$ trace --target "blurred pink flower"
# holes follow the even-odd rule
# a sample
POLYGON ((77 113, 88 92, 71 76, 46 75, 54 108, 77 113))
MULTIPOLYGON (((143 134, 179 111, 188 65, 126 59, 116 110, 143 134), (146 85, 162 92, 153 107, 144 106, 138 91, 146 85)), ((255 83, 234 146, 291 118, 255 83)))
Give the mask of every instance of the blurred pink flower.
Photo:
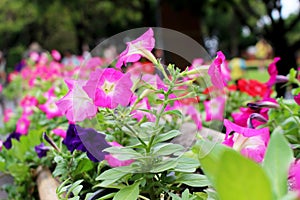
POLYGON ((45 103, 40 105, 39 106, 40 110, 42 110, 46 115, 48 119, 53 119, 51 118, 62 116, 62 114, 61 112, 55 103, 57 99, 57 98, 54 92, 54 88, 50 88, 47 92, 44 93, 44 97, 47 99, 45 103))
POLYGON ((4 112, 3 122, 5 122, 5 123, 9 121, 13 115, 14 115, 13 110, 8 108, 9 109, 5 109, 4 112))
POLYGON ((36 52, 31 52, 29 56, 29 57, 32 61, 37 62, 39 59, 39 54, 36 52))
POLYGON ((61 59, 61 53, 60 55, 59 51, 55 50, 52 50, 51 53, 52 56, 55 61, 60 61, 61 59))
MULTIPOLYGON (((155 116, 152 114, 148 112, 146 112, 140 109, 148 110, 152 109, 151 108, 147 97, 144 98, 136 104, 134 109, 131 114, 133 115, 131 116, 139 121, 143 119, 143 117, 146 117, 148 121, 152 122, 155 121, 155 116)), ((131 106, 133 106, 134 105, 137 98, 136 96, 133 96, 131 100, 131 106)))
POLYGON ((67 137, 66 136, 66 131, 60 128, 57 128, 52 130, 54 134, 55 134, 63 138, 67 137))
MULTIPOLYGON (((111 167, 115 167, 126 166, 130 165, 130 164, 135 161, 133 160, 126 160, 122 161, 114 157, 113 155, 110 154, 106 155, 105 154, 105 159, 111 167)), ((108 144, 114 147, 121 147, 123 146, 116 142, 108 142, 108 144)))
POLYGON ((71 122, 82 121, 87 118, 91 118, 95 116, 97 112, 97 107, 95 106, 93 101, 82 88, 86 83, 88 81, 78 80, 79 81, 65 79, 65 81, 69 89, 69 91, 63 98, 56 102, 56 104, 62 113, 65 114, 67 119, 71 122))
POLYGON ((213 62, 210 66, 208 70, 208 74, 210 75, 212 84, 216 87, 220 89, 224 88, 224 87, 226 83, 222 74, 221 67, 221 65, 225 62, 225 58, 224 54, 220 51, 218 53, 217 51, 217 56, 213 62))
POLYGON ((196 125, 198 130, 201 130, 202 128, 202 121, 200 112, 196 110, 194 106, 190 105, 187 107, 186 114, 190 116, 191 116, 192 120, 194 121, 196 125))
POLYGON ((142 56, 145 57, 151 61, 154 62, 155 58, 151 52, 155 46, 155 42, 153 30, 150 27, 145 33, 135 40, 125 43, 127 44, 127 48, 120 54, 118 60, 116 64, 116 68, 120 68, 124 63, 124 65, 129 62, 135 62, 139 60, 142 56))
POLYGON ((264 159, 265 152, 269 141, 269 129, 267 128, 258 129, 254 129, 242 127, 226 119, 224 119, 224 125, 226 128, 226 135, 224 140, 223 143, 224 144, 238 151, 243 155, 259 163, 264 159), (232 136, 230 134, 233 132, 232 136))
POLYGON ((3 87, 0 83, 0 94, 2 92, 3 88, 3 87))
POLYGON ((206 121, 217 120, 218 120, 222 121, 223 119, 224 112, 226 99, 224 97, 220 96, 215 98, 214 98, 210 100, 204 101, 204 105, 206 114, 206 121))
POLYGON ((17 122, 16 127, 16 132, 22 134, 22 135, 27 134, 30 124, 30 120, 25 116, 21 116, 17 122))
POLYGON ((38 104, 38 100, 33 96, 27 95, 20 101, 20 104, 23 109, 23 115, 31 115, 33 112, 34 106, 35 108, 38 104))
POLYGON ((90 78, 87 82, 83 89, 85 90, 89 97, 93 99, 96 106, 104 107, 113 109, 120 105, 124 106, 128 106, 128 105, 133 94, 131 88, 133 84, 130 78, 130 73, 123 74, 123 73, 112 68, 108 68, 106 69, 98 69, 94 72, 91 73, 90 78))

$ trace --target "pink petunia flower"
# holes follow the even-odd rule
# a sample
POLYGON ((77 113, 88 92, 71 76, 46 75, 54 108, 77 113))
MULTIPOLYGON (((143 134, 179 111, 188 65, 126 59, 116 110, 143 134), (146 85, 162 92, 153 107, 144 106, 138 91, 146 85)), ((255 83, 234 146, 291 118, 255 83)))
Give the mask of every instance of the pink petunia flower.
POLYGON ((61 59, 61 53, 60 55, 59 51, 55 50, 52 50, 51 53, 52 56, 55 61, 60 61, 61 59))
POLYGON ((259 163, 263 161, 265 153, 269 140, 269 129, 267 128, 258 129, 254 129, 242 127, 226 119, 224 119, 224 125, 226 128, 226 134, 223 143, 224 144, 238 151, 243 155, 259 163), (230 134, 233 132, 232 136, 230 134))
POLYGON ((5 109, 4 112, 3 122, 5 123, 9 121, 14 114, 12 109, 5 109))
POLYGON ((20 104, 23 109, 23 115, 29 115, 33 114, 33 109, 38 105, 38 101, 34 96, 26 95, 20 102, 20 104))
POLYGON ((216 87, 220 89, 224 88, 226 82, 225 81, 223 75, 222 77, 221 66, 225 61, 225 57, 224 55, 220 50, 218 53, 217 51, 217 56, 216 58, 210 66, 208 70, 208 74, 210 75, 212 84, 216 87))
POLYGON ((298 193, 298 197, 300 200, 300 160, 295 160, 290 166, 288 179, 289 187, 290 190, 297 191, 298 193))
POLYGON ((17 122, 16 127, 16 132, 24 135, 27 134, 30 124, 30 120, 25 116, 21 116, 17 122))
MULTIPOLYGON (((240 108, 240 112, 233 112, 231 115, 233 119, 236 124, 243 127, 247 127, 247 121, 251 114, 255 113, 259 113, 260 114, 267 119, 268 119, 268 110, 270 109, 264 108, 258 110, 258 111, 250 108, 240 108)), ((256 120, 253 120, 253 127, 256 128, 258 126, 263 124, 264 123, 256 120)))
MULTIPOLYGON (((128 160, 122 161, 114 157, 113 155, 110 154, 106 155, 105 154, 105 159, 111 167, 115 167, 126 166, 130 165, 130 164, 135 161, 133 160, 128 160)), ((123 146, 116 142, 109 142, 107 143, 111 145, 112 146, 117 147, 121 147, 123 146)))
POLYGON ((65 79, 65 81, 69 89, 69 92, 63 98, 56 102, 56 104, 62 113, 66 115, 66 117, 69 121, 74 123, 77 121, 82 121, 87 118, 91 118, 95 116, 97 112, 97 108, 94 104, 93 99, 91 99, 83 89, 82 87, 86 84, 87 81, 79 80, 78 81, 65 79))
MULTIPOLYGON (((146 112, 140 109, 150 110, 151 108, 147 97, 144 98, 136 104, 134 109, 131 114, 133 115, 131 116, 139 121, 143 119, 143 117, 146 117, 148 121, 153 122, 155 121, 155 116, 152 114, 148 112, 146 112)), ((137 97, 135 96, 133 96, 131 100, 131 106, 133 106, 135 104, 137 97)))
POLYGON ((201 130, 202 128, 202 121, 200 112, 196 110, 194 106, 190 105, 187 107, 186 114, 190 116, 191 116, 192 120, 194 121, 196 125, 198 130, 201 130))
POLYGON ((55 134, 63 138, 67 137, 66 136, 66 131, 60 128, 57 128, 52 130, 54 134, 55 134))
POLYGON ((204 105, 206 114, 206 121, 217 120, 223 121, 223 114, 224 112, 226 99, 224 97, 220 96, 210 100, 204 101, 204 105))
POLYGON ((276 64, 280 59, 279 57, 275 57, 272 63, 270 64, 268 68, 268 72, 270 77, 266 84, 267 84, 268 87, 272 87, 276 82, 276 77, 278 74, 278 73, 277 69, 276 64))
POLYGON ((93 99, 96 106, 114 109, 119 105, 126 106, 128 105, 133 94, 131 88, 133 84, 128 73, 124 74, 123 73, 112 68, 108 68, 106 69, 97 69, 95 72, 91 73, 90 78, 87 82, 85 86, 83 86, 84 92, 85 90, 89 97, 93 99))
POLYGON ((139 60, 143 56, 155 64, 156 60, 154 56, 151 52, 155 46, 155 42, 153 30, 150 27, 145 33, 135 40, 125 43, 127 44, 127 48, 120 54, 118 60, 116 64, 116 68, 120 68, 124 63, 124 65, 129 62, 135 62, 139 60))
POLYGON ((44 92, 44 97, 47 99, 45 103, 40 105, 39 106, 40 110, 41 110, 45 113, 47 118, 49 119, 53 119, 51 118, 62 116, 62 114, 61 112, 55 103, 57 99, 56 100, 56 95, 54 93, 54 88, 50 88, 45 94, 44 92))

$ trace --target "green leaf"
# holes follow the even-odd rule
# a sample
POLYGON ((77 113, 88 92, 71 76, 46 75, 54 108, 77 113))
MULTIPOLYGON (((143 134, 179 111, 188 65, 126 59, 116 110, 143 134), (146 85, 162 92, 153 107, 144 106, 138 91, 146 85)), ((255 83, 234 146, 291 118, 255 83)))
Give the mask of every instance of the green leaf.
POLYGON ((249 159, 244 157, 237 152, 231 149, 226 149, 220 159, 219 166, 217 173, 215 174, 216 178, 216 182, 215 187, 220 199, 225 200, 231 200, 235 199, 242 200, 256 199, 263 200, 272 200, 272 195, 271 184, 266 174, 260 165, 249 159))
POLYGON ((28 177, 30 173, 29 172, 29 167, 27 165, 19 163, 14 163, 8 166, 8 170, 12 176, 13 176, 15 180, 19 180, 23 181, 28 177))
POLYGON ((206 176, 205 175, 197 174, 182 174, 177 178, 175 182, 178 183, 182 183, 189 186, 196 187, 204 187, 210 185, 210 183, 206 176))
POLYGON ((182 151, 184 148, 184 147, 178 144, 166 143, 160 143, 156 145, 155 145, 153 149, 153 155, 156 156, 161 156, 170 155, 174 153, 182 151))
POLYGON ((293 152, 284 136, 278 131, 275 131, 271 136, 271 137, 266 153, 263 164, 263 167, 272 181, 272 186, 275 196, 276 194, 277 199, 281 199, 283 196, 287 194, 287 185, 288 187, 287 181, 289 166, 293 159, 293 152))
POLYGON ((186 188, 182 194, 182 200, 189 200, 189 193, 190 195, 188 188, 187 190, 186 188))
POLYGON ((110 148, 106 148, 104 151, 108 152, 114 155, 114 157, 115 157, 120 160, 124 160, 137 159, 143 157, 142 155, 131 148, 127 147, 108 147, 110 148))
POLYGON ((168 160, 164 160, 155 164, 150 171, 152 173, 157 173, 162 172, 167 170, 172 169, 176 167, 178 163, 177 159, 166 159, 168 160))
POLYGON ((122 188, 119 192, 117 192, 113 199, 114 200, 136 200, 138 198, 139 194, 139 182, 137 182, 132 185, 122 188))
POLYGON ((210 181, 213 183, 215 183, 216 176, 217 170, 218 172, 220 159, 222 153, 228 148, 223 145, 218 144, 213 146, 213 144, 212 142, 202 141, 199 146, 196 147, 199 148, 199 160, 202 168, 205 173, 210 181), (210 148, 210 152, 209 150, 210 148))
POLYGON ((192 173, 196 171, 196 170, 200 165, 199 161, 192 158, 184 157, 180 157, 178 160, 178 164, 175 168, 174 171, 179 172, 188 172, 192 173))
POLYGON ((160 134, 155 137, 154 144, 156 144, 160 142, 164 142, 171 139, 176 137, 182 134, 181 133, 179 130, 172 130, 166 133, 160 134))
POLYGON ((86 158, 82 158, 79 162, 77 166, 77 167, 73 173, 75 174, 73 175, 77 175, 80 174, 84 172, 86 172, 92 169, 93 169, 93 165, 91 161, 90 160, 86 158))
POLYGON ((124 167, 119 167, 110 169, 105 171, 99 175, 96 179, 97 181, 100 180, 111 180, 120 178, 126 174, 130 172, 128 171, 132 168, 128 166, 122 166, 124 167))

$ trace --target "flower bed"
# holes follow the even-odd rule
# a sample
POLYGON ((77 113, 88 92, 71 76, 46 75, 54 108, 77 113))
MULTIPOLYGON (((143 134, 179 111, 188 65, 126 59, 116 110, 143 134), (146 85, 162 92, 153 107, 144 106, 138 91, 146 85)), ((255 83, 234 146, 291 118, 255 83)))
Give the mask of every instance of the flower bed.
MULTIPOLYGON (((11 199, 38 199, 36 175, 41 166, 49 168, 53 176, 60 180, 56 193, 58 199, 223 199, 298 199, 300 190, 300 164, 298 160, 300 147, 299 88, 293 90, 296 99, 288 100, 280 98, 274 99, 273 85, 280 81, 300 85, 296 71, 292 69, 287 77, 278 76, 276 64, 280 58, 275 58, 268 68, 270 79, 265 84, 254 80, 240 80, 235 84, 231 83, 225 57, 222 52, 218 52, 217 56, 209 67, 199 59, 182 72, 173 65, 165 66, 151 53, 155 46, 154 31, 149 29, 137 39, 127 43, 127 47, 119 56, 116 64, 99 57, 92 57, 81 66, 70 66, 61 64, 58 52, 53 51, 52 54, 31 55, 22 71, 11 75, 11 84, 4 90, 4 94, 8 94, 11 88, 20 88, 24 91, 21 96, 17 113, 6 111, 4 132, 12 132, 3 143, 0 162, 0 170, 14 177, 15 185, 5 187, 11 199), (148 62, 140 62, 141 57, 148 62)), ((38 189, 45 184, 38 178, 38 189)))

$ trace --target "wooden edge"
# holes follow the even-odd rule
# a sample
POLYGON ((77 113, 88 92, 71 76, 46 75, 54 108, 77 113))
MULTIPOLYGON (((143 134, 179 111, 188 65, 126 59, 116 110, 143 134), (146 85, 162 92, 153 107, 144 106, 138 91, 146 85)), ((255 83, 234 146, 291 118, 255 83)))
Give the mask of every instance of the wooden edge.
POLYGON ((56 194, 56 190, 59 185, 58 181, 53 178, 51 173, 49 169, 47 168, 45 168, 39 167, 37 171, 37 184, 39 195, 40 200, 58 200, 58 198, 56 194))

